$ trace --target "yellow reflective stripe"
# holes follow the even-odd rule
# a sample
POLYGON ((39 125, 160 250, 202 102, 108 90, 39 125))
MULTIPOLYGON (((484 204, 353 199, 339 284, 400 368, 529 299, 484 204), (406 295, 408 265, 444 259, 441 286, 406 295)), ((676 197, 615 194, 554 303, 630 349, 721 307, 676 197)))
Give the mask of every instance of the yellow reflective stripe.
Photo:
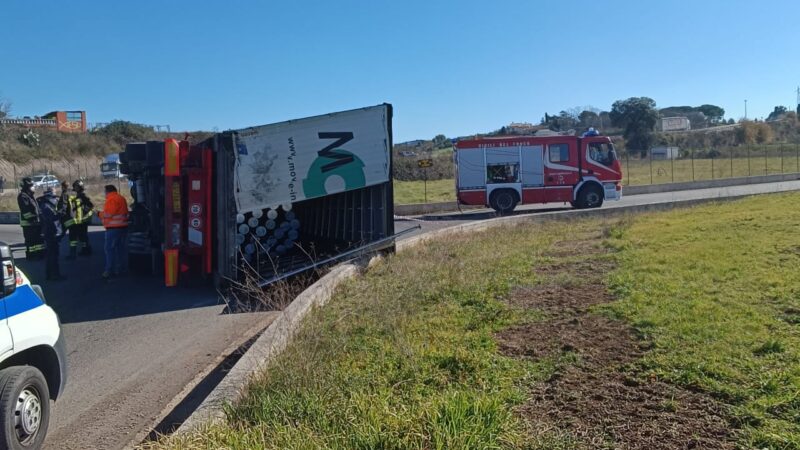
POLYGON ((168 287, 172 287, 177 285, 178 271, 178 250, 165 250, 164 257, 165 255, 165 285, 168 287))
POLYGON ((164 156, 165 160, 164 167, 164 176, 177 176, 180 174, 179 161, 179 146, 177 140, 173 139, 165 139, 165 152, 164 156))

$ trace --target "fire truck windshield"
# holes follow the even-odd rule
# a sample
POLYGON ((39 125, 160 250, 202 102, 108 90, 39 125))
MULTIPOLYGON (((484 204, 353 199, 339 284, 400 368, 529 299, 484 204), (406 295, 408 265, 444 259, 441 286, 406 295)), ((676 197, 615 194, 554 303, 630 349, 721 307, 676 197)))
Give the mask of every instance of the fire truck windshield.
POLYGON ((612 143, 598 142, 594 142, 588 144, 588 157, 592 160, 603 165, 610 166, 617 158, 616 152, 612 143))

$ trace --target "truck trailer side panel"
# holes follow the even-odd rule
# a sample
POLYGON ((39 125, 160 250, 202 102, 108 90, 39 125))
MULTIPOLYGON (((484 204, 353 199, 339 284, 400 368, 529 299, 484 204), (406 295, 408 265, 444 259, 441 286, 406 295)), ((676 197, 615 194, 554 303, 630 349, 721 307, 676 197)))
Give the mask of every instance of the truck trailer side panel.
POLYGON ((370 186, 390 181, 390 158, 389 131, 387 126, 388 104, 233 131, 237 155, 234 168, 235 200, 239 212, 248 212, 370 186))

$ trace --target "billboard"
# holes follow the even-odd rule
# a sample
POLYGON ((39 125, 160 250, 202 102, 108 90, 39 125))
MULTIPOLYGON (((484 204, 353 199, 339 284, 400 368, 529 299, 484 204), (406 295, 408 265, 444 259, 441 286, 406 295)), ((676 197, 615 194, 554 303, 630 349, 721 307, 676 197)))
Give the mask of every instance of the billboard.
POLYGON ((234 132, 236 158, 234 178, 234 188, 237 210, 242 213, 361 188, 390 181, 390 104, 371 107, 239 130, 234 132))

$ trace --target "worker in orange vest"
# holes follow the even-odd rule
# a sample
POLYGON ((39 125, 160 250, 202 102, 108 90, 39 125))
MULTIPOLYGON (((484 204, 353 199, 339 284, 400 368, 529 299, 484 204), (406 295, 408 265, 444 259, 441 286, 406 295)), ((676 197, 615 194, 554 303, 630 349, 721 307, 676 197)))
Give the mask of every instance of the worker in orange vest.
POLYGON ((127 271, 127 243, 128 209, 127 201, 117 191, 116 187, 112 185, 105 185, 106 200, 105 205, 101 215, 102 222, 106 229, 105 236, 105 269, 102 275, 103 279, 108 279, 116 275, 124 275, 127 271))

